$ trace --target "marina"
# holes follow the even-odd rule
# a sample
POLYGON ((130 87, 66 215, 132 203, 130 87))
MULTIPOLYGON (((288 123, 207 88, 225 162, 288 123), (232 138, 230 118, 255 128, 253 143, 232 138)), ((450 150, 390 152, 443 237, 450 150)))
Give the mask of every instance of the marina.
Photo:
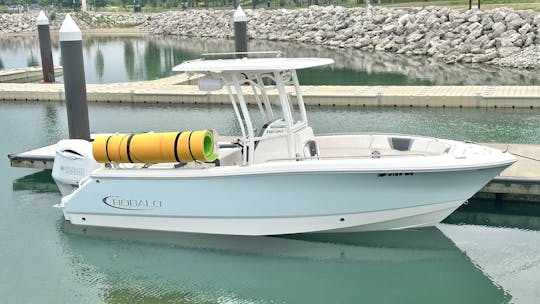
MULTIPOLYGON (((537 289, 538 215, 535 202, 538 183, 538 166, 539 125, 534 86, 503 91, 498 104, 484 100, 496 87, 468 87, 465 93, 424 86, 418 95, 435 93, 448 99, 436 98, 438 106, 427 104, 425 99, 397 93, 360 95, 341 101, 340 91, 359 93, 338 87, 316 92, 306 106, 314 130, 333 133, 343 130, 417 134, 421 136, 378 134, 356 135, 360 139, 368 139, 372 162, 389 152, 400 154, 410 168, 418 149, 410 145, 426 142, 425 154, 432 143, 447 145, 444 151, 422 156, 448 162, 440 156, 455 155, 456 164, 462 156, 454 150, 460 145, 471 151, 467 161, 469 167, 476 160, 488 163, 490 157, 500 154, 507 166, 511 161, 508 151, 520 159, 482 191, 495 203, 486 205, 472 199, 434 227, 378 232, 319 234, 297 234, 280 237, 227 236, 127 230, 75 225, 81 219, 71 218, 65 204, 74 195, 66 195, 72 180, 60 178, 49 170, 35 171, 60 166, 72 173, 80 170, 59 164, 57 155, 88 154, 70 141, 56 142, 67 137, 64 105, 52 99, 7 98, 0 105, 0 124, 12 131, 0 135, 9 145, 0 145, 0 152, 10 155, 11 165, 32 169, 8 170, 0 186, 0 196, 7 203, 0 217, 0 237, 14 247, 0 252, 10 266, 0 279, 0 296, 8 301, 63 301, 96 302, 123 303, 137 300, 200 303, 244 302, 248 303, 349 302, 358 300, 454 303, 529 303, 540 297, 537 289), (487 143, 505 152, 500 152, 468 142, 457 143, 465 139, 487 143), (391 147, 372 149, 373 140, 387 139, 391 147), (25 293, 18 280, 32 286, 40 286, 37 292, 25 293), (28 120, 35 121, 41 128, 30 130, 23 125, 28 120), (60 292, 44 276, 57 278, 53 283, 64 286, 60 292), (442 142, 426 136, 443 136, 452 140, 442 142), (61 206, 66 221, 52 205, 61 206), (512 202, 516 196, 530 202, 512 202), (8 226, 19 228, 15 237, 8 226), (469 99, 476 90, 474 104, 469 99), (25 259, 24 265, 13 261, 25 259), (388 283, 395 287, 388 293, 388 283), (30 150, 19 155, 12 152, 30 150)), ((93 99, 89 107, 89 116, 97 147, 108 137, 104 154, 94 158, 110 160, 108 139, 126 137, 115 132, 134 132, 206 129, 209 121, 223 134, 243 134, 239 136, 223 136, 219 140, 233 142, 240 138, 245 150, 242 161, 249 167, 272 153, 260 154, 253 144, 265 139, 265 132, 255 138, 248 112, 261 110, 262 116, 253 119, 257 125, 266 121, 264 107, 279 105, 259 101, 256 94, 239 99, 244 125, 237 109, 225 110, 222 94, 200 96, 187 90, 179 95, 170 94, 164 87, 194 89, 190 82, 201 78, 174 78, 159 84, 147 81, 139 85, 150 91, 147 101, 137 102, 135 90, 121 93, 109 99, 93 99), (99 137, 99 133, 116 134, 99 137)), ((231 190, 235 197, 246 199, 239 191, 211 187, 192 187, 191 203, 207 204, 200 194, 223 196, 231 190)), ((281 98, 281 113, 287 117, 287 100, 303 103, 297 87, 278 87, 276 96, 281 98)), ((161 199, 134 205, 121 197, 103 198, 104 203, 123 208, 162 207, 161 199)), ((320 151, 307 144, 310 160, 296 157, 295 166, 310 161, 323 164, 329 147, 322 145, 320 151)), ((106 166, 96 182, 112 180, 120 173, 128 177, 148 168, 108 170, 106 166)), ((189 147, 191 157, 204 150, 202 163, 214 160, 211 150, 189 147)), ((301 121, 282 120, 285 125, 294 122, 295 132, 303 128, 295 123, 308 122, 300 105, 301 121)), ((441 195, 457 198, 463 189, 454 188, 441 195)), ((424 191, 437 190, 436 180, 432 178, 424 191)), ((397 225, 422 226, 422 222, 398 221, 397 225)), ((131 160, 129 144, 126 155, 119 154, 119 161, 131 160)), ((143 133, 141 137, 150 138, 169 133, 143 133)), ((261 128, 282 129, 275 121, 261 128)), ((198 231, 209 232, 211 227, 193 225, 198 231)), ((245 200, 251 205, 261 204, 260 200, 254 198, 245 200)), ((236 93, 243 88, 232 77, 234 83, 236 93)), ((387 193, 377 203, 388 204, 387 193)), ((56 92, 59 102, 64 92, 59 88, 56 92)), ((458 182, 471 186, 467 177, 458 182)), ((188 167, 180 175, 195 171, 188 167)), ((224 160, 218 149, 217 160, 224 160)), ((91 175, 81 186, 96 177, 91 175)), ((237 227, 228 227, 234 235, 237 227)), ((340 202, 328 197, 327 202, 340 202)), ((137 150, 137 159, 144 150, 137 150)), ((106 87, 105 92, 117 92, 106 87)), ((483 170, 472 170, 473 175, 483 170)))

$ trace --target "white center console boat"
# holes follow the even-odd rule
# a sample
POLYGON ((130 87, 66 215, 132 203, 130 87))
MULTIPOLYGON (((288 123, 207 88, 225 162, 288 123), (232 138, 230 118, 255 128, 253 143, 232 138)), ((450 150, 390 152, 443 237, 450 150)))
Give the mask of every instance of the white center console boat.
POLYGON ((93 143, 82 140, 64 140, 58 143, 53 175, 64 197, 59 205, 66 219, 77 225, 82 225, 234 235, 273 235, 312 232, 341 232, 398 229, 436 225, 516 160, 511 154, 475 144, 427 137, 395 134, 360 134, 316 135, 310 126, 295 70, 332 64, 334 60, 322 58, 244 58, 240 59, 187 61, 175 67, 175 71, 206 75, 199 80, 199 89, 206 91, 226 89, 242 133, 238 142, 218 142, 216 132, 210 131, 113 135, 97 138, 93 143), (261 125, 253 125, 256 114, 265 122, 261 125))

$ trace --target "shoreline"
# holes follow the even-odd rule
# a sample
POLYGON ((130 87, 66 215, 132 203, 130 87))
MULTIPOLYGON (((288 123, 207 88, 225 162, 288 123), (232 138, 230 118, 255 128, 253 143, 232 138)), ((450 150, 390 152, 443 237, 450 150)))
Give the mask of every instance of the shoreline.
MULTIPOLYGON (((506 67, 530 70, 540 70, 540 14, 530 10, 516 10, 505 8, 489 10, 460 10, 443 7, 434 7, 399 9, 391 9, 383 7, 355 8, 310 6, 309 8, 287 10, 244 9, 248 20, 248 40, 304 43, 335 49, 369 51, 392 54, 401 54, 411 57, 430 57, 447 64, 484 64, 496 67, 506 67)), ((127 14, 73 13, 72 17, 79 25, 85 35, 150 35, 229 39, 234 39, 232 10, 188 10, 146 14, 127 14)), ((35 35, 35 13, 12 14, 0 14, 0 33, 5 36, 22 35, 35 35)), ((51 21, 51 28, 56 32, 64 17, 60 12, 51 21)))
MULTIPOLYGON (((102 28, 91 28, 81 29, 82 35, 85 36, 95 36, 93 35, 102 36, 149 36, 150 32, 139 28, 135 26, 136 27, 124 27, 102 28)), ((37 36, 37 28, 33 31, 26 31, 7 33, 2 34, 3 37, 33 36, 37 36)), ((59 28, 55 28, 51 27, 51 35, 58 35, 59 28)))

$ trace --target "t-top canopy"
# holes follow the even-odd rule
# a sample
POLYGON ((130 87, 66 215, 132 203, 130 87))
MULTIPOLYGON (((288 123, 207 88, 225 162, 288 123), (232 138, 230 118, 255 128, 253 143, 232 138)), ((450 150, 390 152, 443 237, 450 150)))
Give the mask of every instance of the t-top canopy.
POLYGON ((229 59, 207 60, 197 60, 187 61, 173 68, 172 71, 191 72, 243 72, 256 71, 260 72, 271 71, 276 71, 302 69, 326 65, 334 63, 334 60, 329 58, 244 58, 240 59, 229 59))

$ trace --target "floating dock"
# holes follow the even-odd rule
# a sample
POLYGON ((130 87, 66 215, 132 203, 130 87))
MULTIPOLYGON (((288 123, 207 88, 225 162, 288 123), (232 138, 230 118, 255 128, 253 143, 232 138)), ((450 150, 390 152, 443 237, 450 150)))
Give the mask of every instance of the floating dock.
POLYGON ((480 198, 488 198, 498 200, 520 200, 540 202, 540 145, 510 144, 483 144, 488 146, 502 150, 506 150, 516 156, 518 161, 504 171, 485 187, 481 190, 480 198))
MULTIPOLYGON (((487 108, 537 108, 540 104, 540 86, 302 86, 303 98, 306 105, 319 106, 350 106, 361 107, 365 106, 386 107, 446 107, 487 108)), ((226 104, 230 103, 229 97, 225 89, 212 92, 200 92, 197 86, 197 76, 189 77, 185 74, 179 74, 168 77, 150 81, 104 84, 87 84, 87 102, 110 103, 163 103, 226 104)), ((65 101, 63 84, 23 83, 0 83, 0 98, 5 101, 65 101)), ((248 92, 246 96, 248 102, 255 104, 253 95, 248 92)), ((294 88, 289 88, 290 95, 294 96, 294 88)))
MULTIPOLYGON (((4 83, 5 82, 28 82, 42 80, 43 78, 42 67, 28 67, 23 69, 18 69, 0 70, 0 82, 4 83)), ((63 71, 62 67, 55 67, 54 72, 56 76, 62 75, 63 71)))
MULTIPOLYGON (((498 200, 518 200, 536 202, 540 202, 540 145, 512 144, 488 143, 484 145, 507 151, 514 154, 518 160, 515 164, 505 170, 478 193, 475 197, 482 198, 486 198, 498 200)), ((52 169, 54 160, 56 144, 17 154, 8 155, 12 167, 19 167, 41 169, 52 169)), ((221 136, 222 140, 232 140, 238 137, 221 136)))

